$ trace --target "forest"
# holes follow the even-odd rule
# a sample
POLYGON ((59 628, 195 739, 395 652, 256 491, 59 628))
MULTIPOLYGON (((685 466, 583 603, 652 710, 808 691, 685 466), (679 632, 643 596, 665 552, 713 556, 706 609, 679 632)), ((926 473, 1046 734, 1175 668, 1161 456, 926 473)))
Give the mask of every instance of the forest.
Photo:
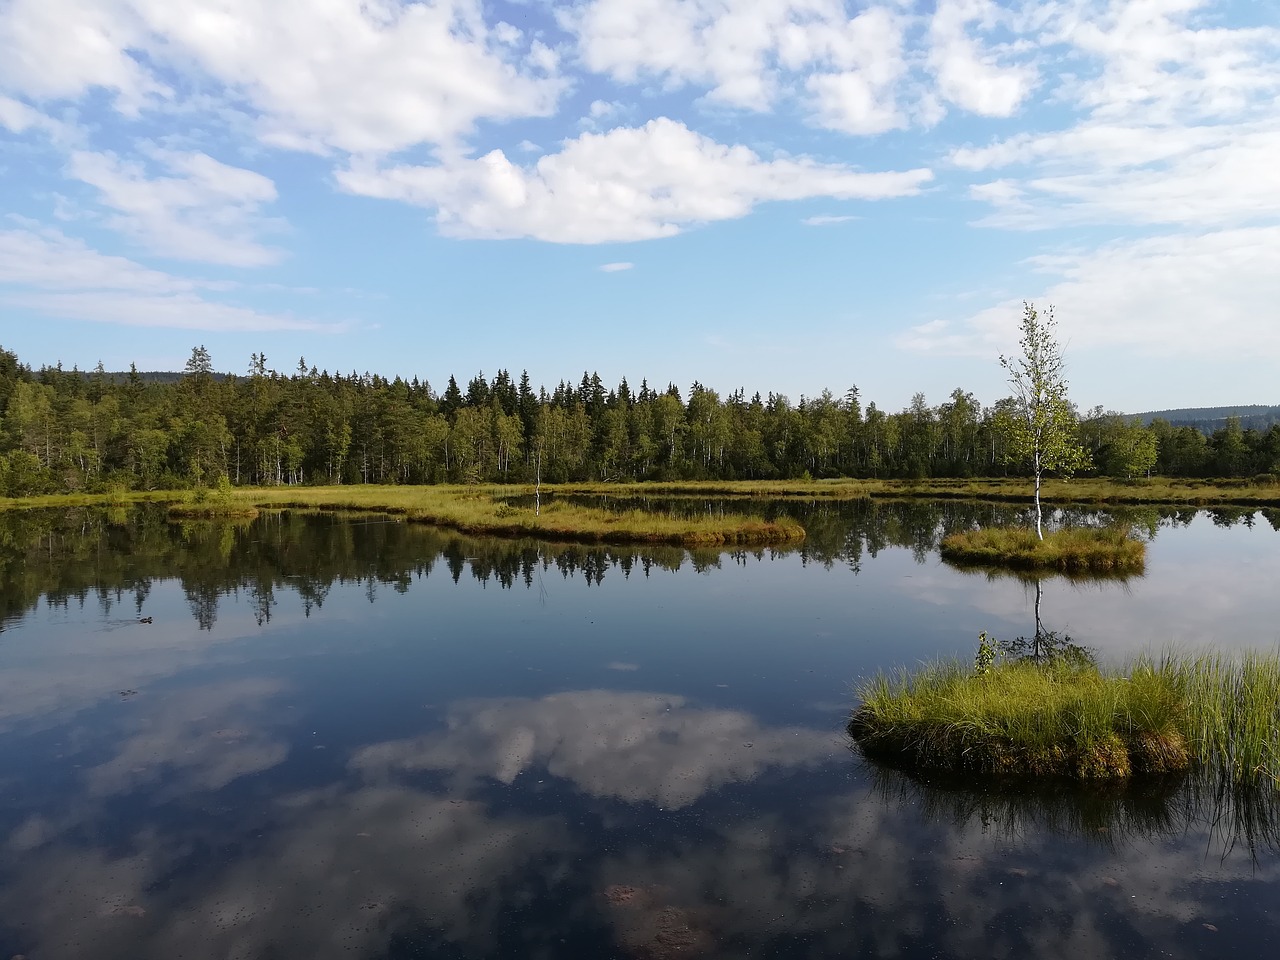
MULTIPOLYGON (((480 482, 784 479, 836 477, 908 478, 1009 476, 1020 473, 1007 444, 1012 399, 985 406, 960 387, 937 406, 918 393, 906 409, 889 412, 862 398, 856 387, 792 401, 780 394, 721 394, 698 383, 654 389, 645 381, 606 387, 598 375, 585 373, 577 384, 563 380, 551 391, 500 369, 491 379, 477 373, 462 389, 452 375, 442 392, 421 380, 319 371, 301 359, 289 375, 268 367, 266 356, 253 353, 244 375, 215 374, 208 350, 196 346, 182 374, 168 382, 139 374, 25 366, 15 354, 0 347, 0 495, 24 496, 55 492, 166 489, 212 485, 225 477, 235 485, 480 482)), ((1099 408, 1076 414, 1077 437, 1090 458, 1085 474, 1115 477, 1252 477, 1280 473, 1280 425, 1245 430, 1235 418, 1211 434, 1156 418, 1149 424, 1099 408)))

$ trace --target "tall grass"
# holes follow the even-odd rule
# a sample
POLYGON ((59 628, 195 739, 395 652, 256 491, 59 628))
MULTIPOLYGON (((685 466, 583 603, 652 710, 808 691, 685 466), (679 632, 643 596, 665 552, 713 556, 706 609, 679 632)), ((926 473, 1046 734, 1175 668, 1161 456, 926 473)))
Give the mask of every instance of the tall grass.
POLYGON ((1280 787, 1280 652, 1232 657, 1216 653, 1191 656, 1170 653, 1157 660, 1142 657, 1122 670, 1061 662, 1005 661, 979 671, 954 661, 927 664, 916 670, 877 675, 859 686, 860 702, 848 730, 868 755, 894 757, 918 769, 999 774, 1060 775, 1094 779, 1175 772, 1195 767, 1228 785, 1264 783, 1280 787))
POLYGON ((1102 528, 1086 527, 1068 528, 1048 533, 1041 541, 1033 529, 1018 527, 987 527, 949 534, 941 541, 940 552, 943 559, 956 564, 974 566, 1001 566, 1025 569, 1045 569, 1077 573, 1140 573, 1145 566, 1145 544, 1133 538, 1127 528, 1102 528))
POLYGON ((1234 783, 1265 781, 1280 786, 1280 654, 1251 652, 1234 657, 1216 652, 1185 656, 1166 652, 1159 660, 1143 664, 1143 668, 1164 676, 1177 691, 1184 705, 1183 728, 1195 759, 1234 783))

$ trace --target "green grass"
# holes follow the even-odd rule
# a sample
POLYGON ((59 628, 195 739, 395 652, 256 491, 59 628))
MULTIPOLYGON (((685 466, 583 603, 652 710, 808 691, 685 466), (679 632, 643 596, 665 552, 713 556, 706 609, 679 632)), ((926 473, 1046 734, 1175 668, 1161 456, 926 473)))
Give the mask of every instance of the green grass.
POLYGON ((943 559, 959 565, 1054 570, 1072 573, 1134 573, 1143 571, 1145 561, 1145 544, 1132 538, 1127 529, 1081 527, 1052 531, 1041 541, 1033 529, 1017 527, 990 527, 947 535, 941 542, 940 553, 943 559))
POLYGON ((1280 785, 1280 652, 1231 657, 1221 654, 1186 655, 1168 654, 1158 660, 1140 658, 1123 670, 1101 670, 1090 664, 1020 660, 997 662, 982 670, 950 661, 928 664, 915 671, 876 676, 860 685, 860 704, 850 720, 849 732, 868 756, 892 758, 915 769, 1020 776, 1065 776, 1094 780, 1201 769, 1223 783, 1280 785))

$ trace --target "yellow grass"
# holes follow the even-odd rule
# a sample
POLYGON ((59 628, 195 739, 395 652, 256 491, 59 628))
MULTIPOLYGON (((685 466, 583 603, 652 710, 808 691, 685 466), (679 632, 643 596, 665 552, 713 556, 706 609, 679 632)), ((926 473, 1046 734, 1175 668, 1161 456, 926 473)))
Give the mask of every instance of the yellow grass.
POLYGON ((506 503, 503 498, 532 493, 532 488, 509 486, 474 487, 458 486, 418 486, 396 487, 367 485, 355 486, 274 488, 233 491, 235 499, 260 507, 288 507, 379 512, 470 533, 592 543, 664 543, 688 546, 769 544, 803 540, 803 526, 788 518, 771 521, 749 516, 674 516, 664 511, 636 509, 619 512, 552 499, 544 502, 538 515, 532 505, 506 503))

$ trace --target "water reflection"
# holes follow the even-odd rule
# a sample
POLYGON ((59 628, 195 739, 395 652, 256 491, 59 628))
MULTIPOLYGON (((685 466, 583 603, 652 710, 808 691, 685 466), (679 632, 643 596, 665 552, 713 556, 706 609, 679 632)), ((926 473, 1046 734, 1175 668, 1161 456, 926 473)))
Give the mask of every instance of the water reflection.
MULTIPOLYGON (((931 562, 943 535, 977 525, 1023 522, 1025 507, 960 501, 875 500, 778 502, 679 500, 647 503, 652 508, 677 512, 737 510, 794 517, 806 527, 805 541, 772 548, 724 551, 655 546, 638 549, 552 545, 531 541, 480 540, 368 515, 344 518, 293 511, 269 513, 254 521, 172 523, 159 508, 50 511, 10 511, 0 516, 0 631, 42 599, 54 606, 95 602, 104 615, 122 618, 143 616, 151 588, 158 579, 179 579, 194 621, 208 631, 216 622, 220 597, 246 594, 259 624, 271 620, 282 588, 300 597, 306 614, 322 607, 334 583, 363 582, 372 596, 384 586, 403 593, 415 579, 427 578, 441 562, 456 583, 465 575, 506 588, 535 586, 536 579, 552 570, 596 585, 614 570, 625 577, 654 570, 676 571, 688 564, 700 572, 749 559, 797 554, 803 563, 848 567, 855 572, 886 549, 906 547, 918 565, 931 562)), ((1148 531, 1189 525, 1196 511, 1149 508, 1074 508, 1055 511, 1055 522, 1069 524, 1125 523, 1148 531)), ((1280 530, 1280 511, 1221 508, 1208 512, 1215 526, 1252 526, 1258 514, 1280 530)), ((635 505, 633 500, 606 501, 620 509, 635 505)))
POLYGON ((974 827, 1004 842, 1018 842, 1026 838, 1048 833, 1103 847, 1118 853, 1145 848, 1154 841, 1179 841, 1190 836, 1202 837, 1210 855, 1224 857, 1240 851, 1259 864, 1280 852, 1280 795, 1273 789, 1236 787, 1197 775, 1135 778, 1113 783, 1040 782, 949 776, 923 776, 880 761, 863 758, 853 742, 849 750, 857 753, 871 781, 873 796, 888 807, 915 806, 928 818, 946 822, 961 830, 974 827))
POLYGON ((617 956, 648 958, 765 956, 1016 957, 1264 955, 1280 929, 1272 908, 1280 882, 1274 808, 1265 797, 1224 806, 1195 782, 1070 801, 1061 791, 1019 796, 962 784, 926 783, 852 761, 842 734, 852 680, 864 671, 971 649, 979 628, 1010 636, 1068 631, 1092 648, 1139 622, 1162 631, 1185 621, 1194 586, 1228 568, 1239 622, 1269 623, 1278 544, 1268 527, 1162 517, 1148 577, 1128 589, 1046 582, 1040 619, 1022 584, 961 575, 939 564, 931 546, 948 525, 974 522, 966 504, 786 504, 804 513, 811 538, 796 549, 695 553, 477 540, 401 523, 286 513, 239 525, 169 524, 157 512, 29 514, 0 517, 0 598, 6 622, 0 653, 0 956, 138 958, 617 956))
POLYGON ((806 768, 832 757, 832 735, 802 727, 768 728, 745 712, 694 707, 685 697, 600 690, 566 692, 537 700, 520 699, 471 701, 455 704, 449 711, 446 731, 358 750, 351 762, 362 774, 384 776, 393 772, 440 771, 459 790, 487 778, 510 786, 521 774, 537 770, 566 780, 587 794, 631 802, 648 801, 672 810, 687 807, 713 789, 754 779, 767 768, 806 768))

